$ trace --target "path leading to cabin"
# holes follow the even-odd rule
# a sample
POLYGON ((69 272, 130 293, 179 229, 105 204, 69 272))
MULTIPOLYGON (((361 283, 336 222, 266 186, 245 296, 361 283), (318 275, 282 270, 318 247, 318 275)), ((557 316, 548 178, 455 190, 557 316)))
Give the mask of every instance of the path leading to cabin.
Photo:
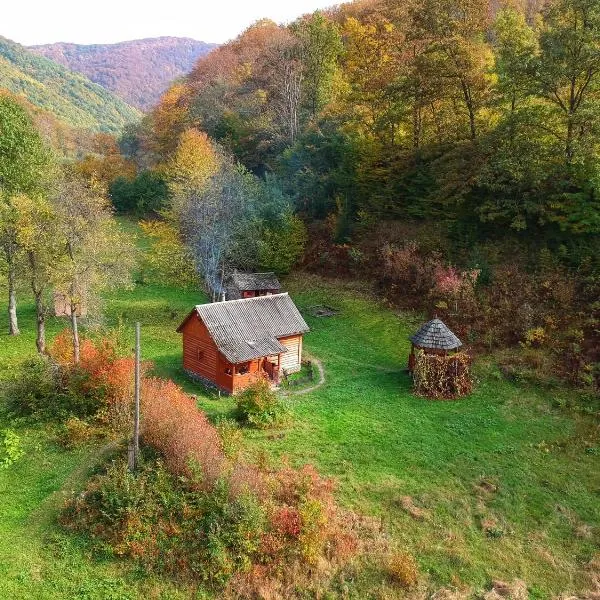
MULTIPOLYGON (((324 368, 322 363, 319 359, 312 357, 309 358, 316 367, 318 371, 318 381, 312 386, 295 391, 288 391, 282 392, 282 396, 295 396, 310 393, 321 387, 325 383, 326 379, 324 368)), ((337 359, 363 368, 375 370, 387 374, 398 374, 407 372, 407 368, 397 369, 388 368, 380 365, 370 364, 341 355, 330 353, 330 356, 337 359)))
POLYGON ((287 391, 282 393, 283 396, 295 396, 310 393, 321 387, 326 381, 324 368, 322 362, 318 359, 313 357, 309 357, 313 365, 316 366, 318 373, 318 381, 313 385, 307 388, 295 391, 287 391))
POLYGON ((400 373, 404 373, 408 370, 405 368, 399 369, 395 369, 373 364, 365 363, 361 361, 354 359, 341 355, 333 353, 330 353, 329 356, 342 361, 346 362, 365 368, 379 371, 384 373, 393 374, 400 373))

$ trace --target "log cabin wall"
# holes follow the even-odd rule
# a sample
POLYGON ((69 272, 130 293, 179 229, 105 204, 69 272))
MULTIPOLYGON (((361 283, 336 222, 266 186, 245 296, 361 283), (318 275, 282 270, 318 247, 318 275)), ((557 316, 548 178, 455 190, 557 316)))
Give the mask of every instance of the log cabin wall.
POLYGON ((205 325, 195 316, 192 316, 185 324, 182 331, 183 335, 183 365, 184 369, 190 371, 210 380, 220 385, 217 376, 219 374, 220 354, 205 325))
POLYGON ((192 316, 185 324, 182 329, 183 337, 183 365, 184 369, 212 382, 227 393, 234 393, 249 386, 263 376, 263 364, 264 358, 256 359, 244 364, 233 365, 221 354, 202 321, 196 316, 192 316), (240 373, 240 371, 247 369, 246 373, 240 373))
POLYGON ((279 338, 279 342, 288 348, 287 352, 281 356, 281 368, 290 373, 296 372, 301 369, 302 351, 302 345, 303 335, 295 335, 293 336, 279 338))

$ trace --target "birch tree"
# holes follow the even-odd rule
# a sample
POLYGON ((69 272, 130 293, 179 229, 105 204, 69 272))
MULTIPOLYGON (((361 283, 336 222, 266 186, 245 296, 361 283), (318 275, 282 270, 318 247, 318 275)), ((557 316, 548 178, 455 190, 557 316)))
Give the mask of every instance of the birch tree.
POLYGON ((57 218, 52 205, 46 198, 34 198, 24 195, 20 195, 13 198, 13 203, 16 213, 16 239, 26 258, 26 271, 29 284, 35 300, 37 334, 36 341, 37 351, 43 355, 46 351, 45 325, 47 313, 46 294, 50 289, 57 264, 62 258, 63 250, 59 242, 57 223, 57 218))
POLYGON ((52 174, 52 156, 42 139, 26 109, 15 99, 7 95, 0 95, 0 256, 6 268, 8 288, 9 335, 15 335, 19 333, 17 314, 16 287, 19 260, 22 255, 19 247, 16 226, 17 219, 13 202, 13 196, 23 194, 37 196, 44 192, 48 180, 52 174))

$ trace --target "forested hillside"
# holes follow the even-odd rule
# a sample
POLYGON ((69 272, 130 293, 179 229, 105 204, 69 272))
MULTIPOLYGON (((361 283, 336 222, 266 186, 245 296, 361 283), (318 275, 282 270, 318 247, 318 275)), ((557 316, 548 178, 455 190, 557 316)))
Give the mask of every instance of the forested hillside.
POLYGON ((142 110, 147 110, 156 104, 161 95, 174 80, 188 73, 198 58, 206 54, 217 45, 186 38, 161 37, 129 41, 113 44, 102 44, 84 45, 65 43, 58 43, 29 47, 31 51, 46 57, 84 75, 92 81, 110 90, 130 104, 142 110))
POLYGON ((232 150, 247 167, 257 172, 278 171, 307 211, 318 218, 335 211, 339 219, 339 240, 345 237, 356 223, 370 219, 439 218, 457 223, 484 238, 492 231, 536 233, 552 243, 596 232, 600 226, 594 192, 598 179, 597 131, 600 125, 599 52, 599 6, 591 0, 557 0, 547 9, 529 17, 514 8, 503 9, 492 20, 488 0, 417 1, 404 4, 382 0, 349 4, 325 14, 302 19, 285 28, 263 21, 199 62, 184 86, 175 86, 153 114, 151 137, 162 143, 163 153, 184 127, 195 125, 232 150), (162 129, 165 112, 170 114, 169 128, 162 129))
POLYGON ((52 114, 60 120, 75 128, 114 133, 120 132, 125 124, 138 121, 141 115, 138 111, 102 87, 50 60, 32 53, 22 46, 0 36, 0 87, 25 98, 32 104, 52 114))
POLYGON ((599 261, 600 205, 600 4, 595 0, 561 0, 505 5, 487 0, 414 0, 403 4, 389 0, 365 0, 303 17, 286 27, 262 20, 200 60, 185 81, 173 85, 136 131, 129 130, 121 147, 143 168, 160 169, 177 158, 193 131, 203 131, 249 170, 288 197, 310 231, 303 266, 322 272, 374 278, 392 302, 443 314, 464 337, 487 348, 518 344, 546 349, 560 359, 560 370, 575 381, 598 379, 600 265, 599 261))

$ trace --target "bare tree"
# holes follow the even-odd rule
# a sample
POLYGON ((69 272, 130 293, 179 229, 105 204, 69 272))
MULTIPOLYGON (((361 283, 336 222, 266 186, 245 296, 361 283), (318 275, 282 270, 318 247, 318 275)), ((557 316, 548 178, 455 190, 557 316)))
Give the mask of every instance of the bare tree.
POLYGON ((240 165, 236 164, 229 158, 223 157, 220 169, 206 184, 185 189, 185 202, 179 203, 180 209, 178 217, 183 237, 193 256, 198 270, 214 300, 221 294, 223 275, 227 268, 241 231, 247 226, 257 192, 257 183, 254 177, 240 165))
POLYGON ((293 143, 298 135, 303 77, 302 47, 298 39, 288 29, 279 29, 270 42, 264 53, 262 64, 262 82, 269 93, 269 103, 275 115, 275 120, 285 133, 285 137, 289 143, 293 143))

